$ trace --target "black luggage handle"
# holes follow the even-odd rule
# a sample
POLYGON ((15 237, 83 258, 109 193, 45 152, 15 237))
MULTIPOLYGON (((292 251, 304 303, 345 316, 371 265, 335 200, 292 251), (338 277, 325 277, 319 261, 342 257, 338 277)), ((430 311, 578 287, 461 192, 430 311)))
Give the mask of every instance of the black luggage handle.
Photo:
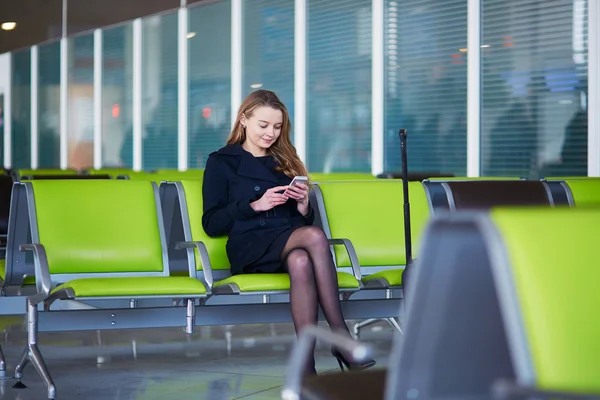
POLYGON ((412 263, 412 240, 411 235, 410 212, 410 207, 408 183, 407 145, 407 133, 406 129, 402 128, 399 131, 399 135, 401 144, 402 168, 402 176, 404 205, 404 224, 405 242, 406 268, 412 263))

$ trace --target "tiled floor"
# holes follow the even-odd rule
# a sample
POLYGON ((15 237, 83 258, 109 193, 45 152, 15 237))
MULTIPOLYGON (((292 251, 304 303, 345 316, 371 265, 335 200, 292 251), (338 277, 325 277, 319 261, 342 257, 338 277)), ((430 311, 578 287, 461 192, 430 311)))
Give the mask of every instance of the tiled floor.
MULTIPOLYGON (((109 399, 166 400, 279 399, 291 347, 295 340, 292 324, 271 324, 222 327, 200 327, 190 338, 180 329, 127 330, 92 332, 39 333, 40 348, 57 387, 57 399, 105 400, 109 399)), ((23 381, 29 388, 19 390, 11 388, 16 380, 0 381, 0 399, 13 400, 47 399, 45 386, 33 367, 28 366, 23 381)), ((25 331, 20 323, 14 324, 14 317, 0 317, 0 325, 5 329, 2 345, 11 375, 25 343, 25 331)), ((363 329, 362 339, 376 347, 375 358, 379 367, 385 367, 394 334, 388 324, 382 323, 363 329)), ((320 374, 335 371, 338 367, 325 344, 317 347, 317 368, 320 374)))

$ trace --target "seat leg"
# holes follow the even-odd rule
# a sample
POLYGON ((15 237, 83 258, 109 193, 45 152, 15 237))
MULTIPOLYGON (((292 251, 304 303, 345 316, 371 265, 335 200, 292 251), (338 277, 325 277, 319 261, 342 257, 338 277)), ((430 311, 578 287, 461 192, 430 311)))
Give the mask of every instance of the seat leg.
POLYGON ((12 376, 7 375, 6 364, 4 355, 1 346, 0 347, 0 380, 9 380, 13 378, 12 376))
POLYGON ((31 304, 29 298, 27 301, 27 316, 28 344, 21 357, 20 361, 15 370, 15 376, 17 383, 12 387, 18 389, 26 388, 26 386, 22 383, 23 371, 26 366, 31 362, 43 380, 47 387, 47 391, 48 399, 54 399, 56 396, 56 387, 50 375, 42 355, 37 345, 37 319, 38 315, 36 306, 31 304))
POLYGON ((379 318, 370 318, 372 319, 367 319, 359 322, 354 325, 353 330, 354 335, 356 339, 359 339, 360 335, 360 329, 378 322, 382 320, 379 318))
POLYGON ((386 318, 386 321, 395 329, 401 334, 403 334, 403 331, 401 326, 399 322, 394 318, 389 317, 391 318, 386 318))

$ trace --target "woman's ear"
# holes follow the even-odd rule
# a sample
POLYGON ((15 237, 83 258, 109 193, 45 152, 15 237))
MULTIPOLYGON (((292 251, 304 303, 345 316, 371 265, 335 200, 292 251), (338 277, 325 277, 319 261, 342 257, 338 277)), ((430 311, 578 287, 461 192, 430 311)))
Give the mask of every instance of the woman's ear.
POLYGON ((247 123, 247 119, 244 113, 242 113, 240 120, 241 125, 244 127, 246 127, 247 123))

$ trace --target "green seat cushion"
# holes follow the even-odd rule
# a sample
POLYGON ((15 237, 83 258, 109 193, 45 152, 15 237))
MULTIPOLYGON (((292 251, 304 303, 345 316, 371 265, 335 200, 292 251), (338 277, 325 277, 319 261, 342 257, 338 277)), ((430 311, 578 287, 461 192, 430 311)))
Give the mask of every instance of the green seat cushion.
POLYGON ((98 297, 121 296, 133 297, 138 296, 161 296, 170 295, 183 296, 187 295, 198 296, 206 295, 206 288, 199 280, 188 277, 169 277, 157 276, 155 277, 128 277, 106 278, 89 278, 75 279, 55 288, 52 292, 53 293, 63 289, 72 289, 76 297, 98 297))
POLYGON ((514 323, 519 324, 525 336, 528 354, 517 356, 528 358, 533 366, 536 383, 542 389, 600 392, 600 339, 600 315, 598 311, 600 296, 597 283, 600 279, 600 255, 597 232, 600 225, 600 209, 559 207, 551 209, 524 208, 492 210, 491 217, 502 237, 510 263, 501 263, 500 268, 508 268, 520 316, 514 323))
POLYGON ((402 275, 403 269, 393 269, 391 270, 386 270, 371 274, 362 277, 362 282, 367 282, 374 279, 382 279, 386 281, 391 286, 402 286, 402 275))
MULTIPOLYGON (((6 260, 1 258, 0 263, 0 278, 4 281, 6 273, 6 260)), ((36 281, 35 276, 27 276, 24 280, 23 285, 35 285, 36 281)))
MULTIPOLYGON (((285 273, 261 274, 256 274, 241 274, 232 276, 214 283, 212 287, 216 287, 228 284, 233 284, 237 286, 241 292, 283 291, 290 290, 290 283, 289 274, 285 273)), ((353 275, 345 272, 337 272, 339 289, 344 289, 359 288, 359 283, 353 275)))

